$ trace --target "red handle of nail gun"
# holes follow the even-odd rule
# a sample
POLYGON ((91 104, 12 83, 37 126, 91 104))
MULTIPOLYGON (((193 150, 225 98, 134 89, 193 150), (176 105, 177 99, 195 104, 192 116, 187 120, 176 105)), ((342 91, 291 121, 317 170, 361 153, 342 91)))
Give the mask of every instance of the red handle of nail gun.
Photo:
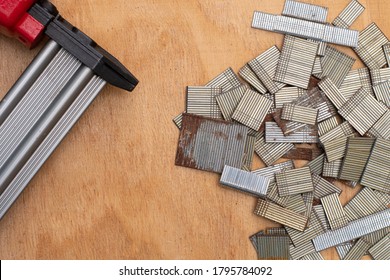
POLYGON ((0 32, 7 36, 16 38, 28 47, 31 48, 35 46, 41 39, 43 35, 45 27, 39 22, 35 18, 28 14, 28 10, 34 5, 37 0, 0 0, 0 32))

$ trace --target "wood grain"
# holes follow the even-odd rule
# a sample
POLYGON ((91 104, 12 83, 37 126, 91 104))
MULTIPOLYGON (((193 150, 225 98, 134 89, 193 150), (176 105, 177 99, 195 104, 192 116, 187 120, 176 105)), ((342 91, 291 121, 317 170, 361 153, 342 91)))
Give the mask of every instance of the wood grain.
MULTIPOLYGON (((175 166, 174 162, 179 132, 171 119, 184 110, 185 86, 190 85, 202 85, 230 66, 236 71, 245 63, 274 44, 281 46, 283 36, 250 28, 253 11, 258 10, 280 14, 284 1, 266 0, 225 1, 221 0, 186 1, 176 0, 115 0, 111 1, 99 0, 52 0, 63 16, 93 38, 117 57, 140 79, 140 84, 132 94, 108 86, 97 99, 37 175, 0 223, 0 259, 255 259, 256 255, 248 237, 259 230, 276 224, 252 214, 257 200, 252 197, 219 187, 219 175, 175 166)), ((29 51, 17 42, 0 36, 0 98, 5 94, 33 58, 37 50, 29 51)), ((390 37, 390 4, 377 0, 361 0, 367 9, 351 28, 361 30, 373 20, 390 37)), ((307 2, 330 7, 328 21, 332 21, 349 1, 311 1, 307 2)), ((344 204, 357 191, 343 186, 341 198, 344 204)), ((332 249, 323 252, 325 259, 338 259, 336 251, 332 249)), ((352 56, 357 57, 351 50, 340 48, 352 56)), ((261 167, 260 161, 256 158, 254 167, 261 167)), ((362 67, 358 61, 353 68, 362 67)))

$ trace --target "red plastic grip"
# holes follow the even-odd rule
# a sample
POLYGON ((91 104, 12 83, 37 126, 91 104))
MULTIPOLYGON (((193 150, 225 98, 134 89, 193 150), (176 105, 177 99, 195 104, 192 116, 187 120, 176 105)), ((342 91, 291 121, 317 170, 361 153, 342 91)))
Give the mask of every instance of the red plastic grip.
POLYGON ((0 0, 0 32, 10 37, 14 37, 30 48, 34 47, 38 43, 42 37, 45 27, 28 13, 27 11, 34 5, 37 0, 0 0))

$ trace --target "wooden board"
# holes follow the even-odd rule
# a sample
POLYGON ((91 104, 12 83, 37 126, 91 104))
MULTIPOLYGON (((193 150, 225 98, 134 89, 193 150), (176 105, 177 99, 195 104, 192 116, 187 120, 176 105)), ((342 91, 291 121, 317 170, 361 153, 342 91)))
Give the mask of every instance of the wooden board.
MULTIPOLYGON (((117 57, 139 78, 140 84, 132 94, 109 86, 101 94, 44 166, 0 223, 0 259, 256 259, 256 254, 248 237, 261 229, 277 225, 253 214, 256 198, 219 187, 219 175, 175 166, 174 162, 179 132, 171 119, 184 110, 185 90, 186 85, 203 85, 231 65, 236 72, 248 61, 275 44, 280 47, 284 36, 250 28, 254 9, 280 14, 284 1, 267 0, 261 1, 246 0, 238 1, 208 0, 200 1, 156 0, 84 0, 53 0, 62 15, 93 38, 117 57)), ((5 94, 33 58, 38 49, 29 51, 17 42, 0 36, 0 99, 5 94)), ((390 37, 390 5, 380 0, 361 0, 367 9, 351 28, 361 30, 373 20, 390 37)), ((349 1, 310 1, 306 2, 330 7, 328 21, 332 21, 349 1)), ((344 187, 341 197, 343 203, 357 191, 344 187)), ((324 251, 325 259, 338 259, 336 251, 332 249, 324 251)), ((261 167, 260 161, 256 158, 253 168, 261 167)), ((356 57, 352 50, 337 47, 356 57)), ((353 68, 363 67, 358 61, 353 68)))

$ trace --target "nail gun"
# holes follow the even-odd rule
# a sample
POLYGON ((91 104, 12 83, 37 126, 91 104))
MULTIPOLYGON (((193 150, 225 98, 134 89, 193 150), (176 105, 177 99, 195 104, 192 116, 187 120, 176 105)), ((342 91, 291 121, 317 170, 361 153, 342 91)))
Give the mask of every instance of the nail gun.
POLYGON ((15 37, 29 48, 33 48, 47 36, 49 40, 8 92, 0 103, 0 220, 34 176, 95 98, 107 83, 131 92, 139 82, 115 57, 102 48, 89 37, 61 17, 55 6, 47 0, 0 0, 0 32, 10 37, 15 37))

